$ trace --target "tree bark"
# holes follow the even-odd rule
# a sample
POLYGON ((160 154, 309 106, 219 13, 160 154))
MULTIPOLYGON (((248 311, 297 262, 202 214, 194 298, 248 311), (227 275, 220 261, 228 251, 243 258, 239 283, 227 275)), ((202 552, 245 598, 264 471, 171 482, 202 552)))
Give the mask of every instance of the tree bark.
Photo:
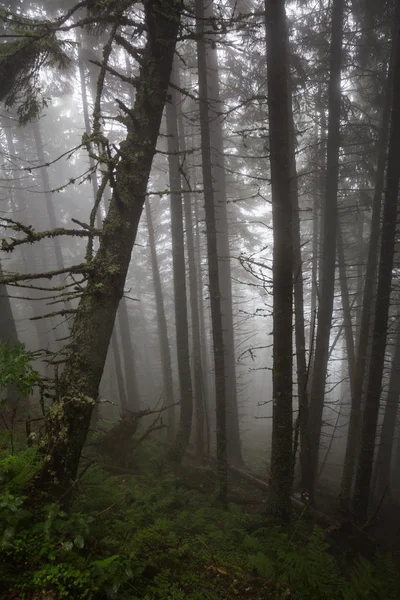
POLYGON ((310 396, 309 421, 310 451, 310 462, 308 466, 306 483, 311 502, 314 502, 314 490, 318 469, 319 450, 324 402, 325 383, 327 372, 330 334, 333 304, 335 277, 337 202, 339 163, 340 129, 341 83, 343 21, 345 0, 334 0, 332 4, 332 18, 330 56, 330 73, 328 95, 328 128, 326 178, 326 191, 323 215, 323 232, 322 245, 320 297, 318 308, 318 317, 315 348, 315 355, 310 396))
POLYGON ((293 246, 293 208, 293 137, 290 74, 288 50, 288 37, 284 0, 266 0, 265 7, 266 15, 268 104, 273 226, 274 241, 273 247, 273 422, 270 479, 270 484, 267 497, 267 512, 275 517, 286 521, 290 519, 291 511, 291 492, 293 476, 292 434, 292 388, 293 348, 292 332, 293 276, 294 259, 293 246))
POLYGON ((213 342, 215 381, 217 468, 217 496, 225 504, 227 493, 227 416, 226 393, 225 364, 225 354, 221 305, 221 299, 215 207, 212 172, 210 131, 209 122, 207 84, 207 73, 206 50, 204 41, 205 25, 204 0, 196 0, 195 4, 196 20, 197 48, 199 88, 199 99, 202 163, 204 194, 209 282, 213 342))
POLYGON ((72 332, 72 338, 64 370, 60 379, 58 393, 47 418, 47 453, 40 473, 35 482, 37 491, 67 498, 78 469, 81 452, 87 436, 92 411, 95 403, 118 307, 123 291, 139 221, 144 203, 148 180, 158 137, 162 114, 165 103, 180 20, 181 5, 172 0, 151 0, 144 6, 147 35, 147 40, 141 56, 141 65, 135 104, 126 120, 127 128, 126 138, 120 145, 119 163, 115 168, 115 183, 97 254, 87 266, 87 286, 79 304, 72 332))
POLYGON ((396 231, 397 208, 400 176, 398 161, 400 154, 400 4, 397 2, 395 19, 396 29, 396 35, 393 42, 396 48, 395 53, 393 80, 393 92, 386 177, 386 186, 383 213, 377 294, 373 335, 371 359, 361 438, 361 448, 358 460, 354 494, 354 503, 353 507, 356 517, 360 522, 364 522, 367 517, 370 492, 378 415, 379 411, 387 332, 396 231))
POLYGON ((375 500, 379 501, 390 487, 391 479, 390 475, 396 424, 399 405, 400 393, 400 321, 398 320, 396 329, 395 340, 395 348, 391 368, 390 377, 385 409, 375 467, 376 471, 376 483, 374 489, 375 500))

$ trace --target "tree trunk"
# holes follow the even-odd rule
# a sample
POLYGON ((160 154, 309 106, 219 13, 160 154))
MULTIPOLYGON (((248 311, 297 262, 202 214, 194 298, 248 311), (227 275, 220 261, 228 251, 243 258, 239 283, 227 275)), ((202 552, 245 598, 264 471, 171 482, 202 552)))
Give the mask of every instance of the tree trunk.
POLYGON ((123 375, 122 367, 121 358, 119 350, 117 333, 115 325, 111 337, 111 346, 114 362, 115 371, 117 383, 118 393, 120 407, 124 413, 128 408, 126 392, 125 383, 123 375))
MULTIPOLYGON (((172 457, 180 465, 188 445, 191 433, 193 410, 193 398, 190 361, 187 303, 183 216, 179 154, 180 149, 179 144, 177 110, 177 106, 179 102, 179 96, 175 88, 169 87, 169 100, 166 107, 170 193, 170 202, 172 249, 175 317, 178 371, 180 390, 180 419, 172 457)), ((174 84, 178 84, 176 75, 177 65, 173 69, 172 80, 174 84)))
POLYGON ((147 228, 148 230, 152 269, 155 298, 156 302, 157 322, 163 382, 164 390, 164 405, 169 407, 167 412, 168 430, 168 439, 171 441, 175 436, 175 413, 174 402, 173 381, 171 361, 171 353, 170 349, 164 303, 156 247, 155 237, 152 216, 149 200, 145 204, 147 228))
POLYGON ((212 174, 211 148, 208 107, 206 50, 204 41, 205 25, 204 0, 195 0, 199 91, 199 99, 202 163, 205 210, 208 266, 212 327, 215 377, 215 383, 217 462, 217 495, 222 502, 226 503, 227 487, 227 442, 225 356, 221 303, 215 205, 212 174))
POLYGON ((392 43, 392 50, 385 92, 385 98, 378 144, 378 154, 369 245, 361 312, 354 378, 354 390, 352 396, 352 400, 343 472, 341 484, 341 500, 342 508, 346 513, 349 509, 349 504, 351 496, 357 449, 357 445, 359 438, 362 412, 361 407, 362 403, 364 378, 369 352, 368 352, 372 322, 371 316, 373 312, 374 292, 376 277, 378 256, 380 221, 382 197, 384 189, 384 182, 389 130, 393 80, 394 45, 392 43))
POLYGON ((342 229, 339 215, 338 214, 337 233, 337 253, 339 269, 339 275, 343 314, 344 334, 345 339, 348 365, 348 370, 350 382, 351 396, 353 399, 354 391, 355 357, 353 329, 347 276, 342 229))
POLYGON ((211 442, 211 415, 215 413, 212 403, 212 399, 214 396, 214 391, 210 374, 210 367, 209 346, 208 337, 206 333, 205 316, 203 290, 203 282, 201 258, 200 228, 199 224, 200 220, 197 193, 194 200, 195 236, 195 256, 197 271, 199 295, 198 294, 199 304, 199 318, 200 340, 201 352, 203 371, 204 406, 205 406, 207 445, 207 455, 209 455, 211 450, 210 446, 211 442))
POLYGON ((310 463, 307 470, 307 490, 310 496, 310 501, 314 503, 314 490, 318 469, 319 450, 324 402, 325 383, 327 372, 335 278, 337 202, 339 163, 340 128, 341 84, 342 48, 344 0, 333 0, 332 7, 332 31, 330 53, 330 72, 328 96, 328 128, 326 178, 326 191, 323 215, 323 241, 321 264, 322 276, 319 301, 314 363, 310 397, 309 422, 310 448, 310 463))
MULTIPOLYGON (((131 333, 131 326, 129 318, 129 315, 125 298, 122 298, 118 310, 118 320, 120 333, 122 354, 124 363, 125 378, 126 384, 127 406, 128 410, 136 412, 140 411, 140 400, 139 389, 137 379, 137 368, 135 358, 135 353, 131 333)), ((115 351, 119 351, 118 346, 115 351)))
POLYGON ((266 16, 268 104, 273 226, 274 241, 273 247, 273 422, 270 479, 270 484, 267 497, 267 510, 272 516, 288 521, 291 513, 291 492, 293 476, 292 434, 292 373, 293 363, 292 316, 293 276, 294 259, 293 252, 293 175, 293 143, 290 71, 288 51, 288 36, 284 0, 266 0, 265 5, 266 16))
MULTIPOLYGON (((11 306, 10 298, 8 297, 7 288, 5 285, 0 285, 0 343, 10 342, 14 346, 18 341, 18 334, 11 306)), ((13 410, 17 408, 17 404, 19 399, 19 395, 17 389, 13 386, 8 386, 7 390, 6 405, 7 408, 13 410)), ((0 260, 0 279, 3 275, 2 266, 0 260)))
MULTIPOLYGON (((224 119, 223 108, 220 98, 218 61, 215 31, 212 31, 211 37, 205 37, 202 41, 205 45, 207 69, 208 118, 209 122, 214 201, 216 222, 221 300, 222 325, 224 338, 226 392, 227 410, 227 428, 228 432, 227 449, 229 463, 238 466, 243 464, 240 435, 237 389, 232 290, 228 218, 227 209, 227 198, 223 136, 222 128, 224 119)), ((205 2, 205 18, 212 22, 213 16, 213 2, 205 2)))
POLYGON ((376 471, 376 483, 374 487, 374 494, 377 501, 381 499, 390 485, 390 474, 396 424, 399 405, 400 393, 400 321, 398 320, 396 329, 394 354, 391 367, 390 377, 385 409, 375 467, 376 471))
POLYGON ((361 446, 357 469, 354 496, 354 510, 356 517, 360 522, 364 522, 367 518, 375 444, 375 440, 381 392, 387 334, 387 328, 390 300, 393 263, 396 232, 397 206, 399 189, 400 172, 398 168, 398 161, 400 154, 400 3, 396 8, 396 35, 393 41, 395 46, 394 79, 386 178, 386 186, 383 213, 377 294, 371 358, 361 438, 361 446))
POLYGON ((168 4, 168 12, 162 0, 152 0, 144 6, 146 20, 147 40, 141 55, 141 66, 135 104, 126 120, 127 134, 119 149, 119 161, 114 174, 115 184, 97 254, 87 266, 87 286, 78 307, 72 333, 72 338, 64 370, 60 379, 58 395, 47 418, 47 453, 40 473, 35 482, 38 490, 67 498, 78 469, 81 452, 87 436, 92 411, 95 403, 118 307, 123 291, 132 251, 143 206, 166 97, 180 20, 181 5, 171 0, 168 4))
MULTIPOLYGON (((183 172, 182 180, 184 192, 184 208, 186 235, 188 262, 189 290, 191 313, 192 343, 192 353, 193 375, 196 421, 196 457, 199 464, 203 464, 205 451, 205 415, 206 411, 202 354, 200 334, 199 294, 198 277, 196 264, 194 240, 194 228, 192 214, 191 198, 189 178, 189 173, 182 164, 181 168, 183 172)), ((183 161, 187 161, 184 126, 183 117, 181 109, 177 107, 178 115, 179 141, 179 146, 183 161)), ((174 74, 177 81, 177 69, 174 74)))
MULTIPOLYGON (((296 451, 298 430, 300 437, 300 451, 301 487, 304 492, 304 486, 303 482, 309 460, 308 415, 308 369, 306 355, 304 304, 303 265, 301 247, 301 233, 298 190, 298 184, 295 151, 295 130, 293 116, 292 104, 290 101, 291 121, 291 177, 293 224, 293 254, 294 268, 293 273, 295 333, 298 405, 298 415, 295 430, 295 441, 294 454, 296 451)), ((293 457, 294 469, 296 458, 295 453, 293 457)))

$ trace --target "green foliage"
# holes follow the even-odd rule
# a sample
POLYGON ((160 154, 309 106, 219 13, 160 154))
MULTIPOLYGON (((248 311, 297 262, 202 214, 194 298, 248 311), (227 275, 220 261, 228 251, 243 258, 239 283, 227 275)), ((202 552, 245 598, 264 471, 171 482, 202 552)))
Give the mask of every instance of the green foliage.
POLYGON ((344 588, 343 595, 343 600, 398 600, 400 597, 400 589, 399 566, 391 556, 378 552, 373 562, 369 562, 364 557, 359 557, 351 571, 349 580, 344 588))
POLYGON ((42 109, 47 105, 48 99, 43 94, 43 82, 41 76, 44 68, 64 70, 69 66, 70 60, 65 51, 66 47, 72 44, 58 39, 53 28, 49 22, 14 15, 8 11, 1 10, 0 16, 6 25, 9 36, 15 35, 14 39, 10 38, 0 45, 0 101, 4 101, 7 108, 16 106, 20 124, 22 125, 38 117, 42 109))
POLYGON ((29 452, 0 460, 2 482, 0 500, 0 589, 15 591, 29 599, 39 590, 58 598, 93 599, 114 598, 136 600, 210 600, 253 599, 329 600, 394 599, 400 597, 396 563, 381 555, 372 564, 360 558, 349 573, 343 574, 330 551, 322 531, 316 528, 310 532, 298 526, 290 533, 273 526, 264 527, 263 516, 248 513, 233 503, 225 511, 213 502, 212 497, 187 488, 165 468, 163 477, 158 471, 159 462, 146 444, 137 461, 141 468, 136 477, 126 475, 110 477, 96 464, 84 469, 79 484, 79 491, 69 512, 54 504, 43 506, 39 514, 31 512, 24 488, 27 466, 35 463, 35 456, 29 452), (249 525, 261 524, 255 535, 248 533, 249 525))
POLYGON ((0 392, 11 385, 15 386, 19 392, 20 396, 25 397, 32 392, 35 387, 40 385, 41 378, 38 372, 33 368, 31 363, 34 358, 33 354, 27 351, 25 345, 19 342, 13 345, 8 342, 0 345, 0 392))

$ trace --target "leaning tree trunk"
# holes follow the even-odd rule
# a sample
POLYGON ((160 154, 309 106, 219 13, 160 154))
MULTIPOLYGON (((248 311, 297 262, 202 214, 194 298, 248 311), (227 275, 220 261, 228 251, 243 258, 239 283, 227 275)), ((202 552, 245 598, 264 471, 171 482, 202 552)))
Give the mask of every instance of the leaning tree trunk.
MULTIPOLYGON (((179 158, 179 144, 177 110, 179 95, 174 87, 170 87, 169 98, 166 109, 170 195, 171 230, 172 246, 175 319, 178 372, 180 389, 180 419, 176 438, 172 454, 175 461, 179 464, 182 460, 188 445, 191 433, 193 410, 193 397, 190 362, 188 320, 187 305, 185 257, 182 196, 181 191, 181 180, 179 158)), ((173 84, 177 83, 175 75, 176 67, 173 71, 173 84)))
POLYGON ((371 479, 375 447, 375 440, 380 402, 386 343, 388 318, 389 313, 394 252, 395 248, 397 210, 400 176, 398 165, 400 153, 400 2, 396 8, 396 36, 393 41, 396 46, 393 79, 393 92, 386 178, 386 186, 383 212, 377 293, 371 357, 361 439, 361 448, 358 460, 354 494, 354 510, 356 517, 360 522, 364 522, 367 517, 371 485, 371 479))
POLYGON ((37 490, 66 497, 76 476, 82 449, 87 436, 91 416, 95 403, 118 307, 121 298, 141 215, 167 93, 180 20, 181 4, 172 0, 151 0, 145 4, 147 40, 142 52, 135 104, 125 119, 128 134, 119 149, 119 161, 114 174, 115 185, 107 216, 104 221, 103 230, 97 255, 86 265, 87 285, 78 307, 72 331, 72 338, 63 372, 59 384, 58 395, 48 416, 46 455, 41 471, 35 482, 37 490))
POLYGON ((341 84, 343 20, 345 0, 333 0, 332 9, 332 31, 330 53, 330 74, 328 94, 328 123, 326 192, 323 215, 323 228, 321 270, 320 297, 318 307, 318 318, 315 347, 315 357, 313 365, 313 374, 310 395, 309 420, 310 462, 308 466, 306 483, 311 502, 314 502, 314 490, 317 474, 326 378, 328 363, 329 345, 333 307, 335 276, 337 200, 339 165, 341 84))
POLYGON ((273 227, 274 241, 273 250, 273 422, 270 479, 270 484, 267 497, 267 511, 275 517, 288 521, 291 513, 291 492, 293 476, 292 439, 292 378, 293 358, 292 321, 293 271, 294 262, 293 249, 293 188, 291 180, 293 173, 293 143, 290 71, 288 49, 288 36, 284 0, 266 0, 265 5, 266 16, 268 101, 273 227))
POLYGON ((378 156, 376 172, 370 233, 370 237, 360 320, 358 341, 357 346, 351 409, 341 487, 341 500, 342 508, 346 513, 349 509, 352 487, 361 420, 361 409, 365 375, 368 356, 368 352, 371 329, 371 316, 373 307, 378 257, 381 208, 385 174, 393 83, 394 44, 392 50, 385 91, 385 97, 378 143, 378 156))
POLYGON ((227 487, 227 440, 225 358, 223 328, 221 308, 221 300, 215 206, 212 174, 211 149, 208 106, 207 83, 207 72, 206 51, 203 39, 205 31, 204 22, 205 18, 204 9, 204 0, 196 0, 195 5, 196 17, 197 51, 198 63, 200 126, 201 134, 201 144, 206 230, 209 283, 212 327, 215 377, 216 430, 217 480, 217 495, 222 502, 226 503, 227 487))

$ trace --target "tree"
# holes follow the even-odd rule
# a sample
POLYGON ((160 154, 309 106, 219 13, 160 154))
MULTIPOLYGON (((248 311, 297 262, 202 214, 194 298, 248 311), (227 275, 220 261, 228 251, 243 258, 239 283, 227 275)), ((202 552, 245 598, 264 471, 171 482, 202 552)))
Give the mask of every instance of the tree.
POLYGON ((379 242, 379 237, 382 197, 384 189, 384 183, 388 141, 392 93, 393 75, 394 45, 392 42, 392 49, 384 95, 384 102, 379 133, 377 163, 376 169, 369 244, 361 311, 352 396, 352 400, 344 466, 341 487, 341 501, 342 507, 345 511, 349 510, 356 459, 357 446, 362 418, 362 407, 363 385, 365 376, 371 326, 371 316, 373 309, 374 290, 376 282, 379 242))
POLYGON ((317 473, 326 377, 327 373, 330 335, 334 293, 337 219, 337 201, 339 162, 340 129, 341 86, 343 20, 345 0, 334 0, 332 4, 332 19, 331 34, 328 103, 328 127, 326 177, 326 190, 323 214, 323 236, 321 265, 322 277, 320 285, 320 300, 318 306, 314 365, 310 396, 309 420, 308 421, 310 446, 310 462, 308 466, 306 486, 312 502, 314 498, 314 489, 317 473))
POLYGON ((267 511, 276 517, 286 520, 290 519, 291 509, 290 499, 293 475, 292 436, 292 378, 293 358, 292 325, 293 269, 294 265, 293 248, 293 196, 292 179, 293 141, 290 74, 288 54, 288 38, 284 0, 266 0, 265 7, 266 15, 268 106, 272 199, 274 246, 273 251, 273 421, 270 479, 270 484, 267 499, 267 511))
POLYGON ((173 441, 175 434, 175 416, 174 403, 173 380, 171 362, 171 354, 168 336, 167 324, 158 262, 156 248, 154 229, 152 215, 149 200, 145 204, 147 228, 148 232, 151 261, 157 317, 158 335, 160 351, 163 383, 164 388, 163 391, 165 398, 164 403, 168 408, 167 416, 168 422, 168 440, 173 441))
MULTIPOLYGON (((113 192, 108 213, 104 221, 102 234, 97 254, 79 269, 87 275, 87 285, 82 295, 77 309, 65 366, 59 382, 58 394, 47 417, 47 433, 46 456, 40 473, 35 482, 37 489, 53 495, 66 495, 76 476, 82 448, 85 442, 94 406, 119 303, 123 293, 125 280, 144 202, 146 190, 168 88, 169 79, 180 20, 181 4, 172 0, 152 0, 145 5, 147 40, 141 55, 141 68, 136 87, 136 98, 134 106, 123 113, 127 131, 126 138, 120 145, 117 164, 104 161, 113 192)), ((115 38, 117 27, 114 22, 103 56, 105 61, 115 38)), ((106 140, 100 135, 96 121, 92 131, 98 144, 106 151, 106 140)), ((104 79, 104 62, 102 71, 104 79)))
POLYGON ((227 442, 225 356, 222 318, 216 221, 211 158, 211 147, 207 96, 207 72, 206 51, 204 41, 205 26, 204 0, 196 0, 195 8, 196 12, 197 53, 199 85, 199 99, 201 142, 201 149, 204 195, 207 247, 208 270, 211 312, 214 360, 215 384, 217 462, 217 496, 224 503, 226 502, 227 488, 227 442))
MULTIPOLYGON (((190 363, 187 305, 183 215, 179 153, 180 149, 179 144, 177 110, 178 94, 175 88, 171 87, 169 91, 169 101, 166 108, 168 147, 169 179, 170 183, 170 201, 172 248, 174 292, 175 321, 176 325, 176 341, 180 390, 180 420, 173 452, 174 459, 180 464, 188 445, 192 427, 193 399, 190 363)), ((172 77, 172 83, 176 86, 176 77, 172 77)))
POLYGON ((380 402, 389 312, 396 229, 397 210, 400 176, 398 165, 398 157, 400 153, 400 6, 397 2, 395 18, 396 36, 393 40, 395 47, 395 56, 393 78, 393 91, 387 163, 385 196, 383 208, 377 296, 373 333, 371 358, 361 437, 361 447, 357 465, 353 507, 356 517, 360 522, 364 522, 367 518, 371 487, 371 480, 375 447, 375 440, 380 402))

